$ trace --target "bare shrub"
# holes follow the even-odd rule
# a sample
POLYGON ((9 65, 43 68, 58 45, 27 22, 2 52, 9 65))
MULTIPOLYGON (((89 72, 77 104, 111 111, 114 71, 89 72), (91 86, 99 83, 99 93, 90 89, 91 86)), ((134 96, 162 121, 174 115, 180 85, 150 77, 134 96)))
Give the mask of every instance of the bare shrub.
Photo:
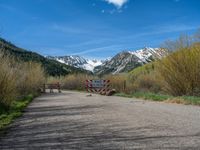
POLYGON ((63 89, 74 90, 85 90, 85 83, 87 79, 95 79, 95 77, 93 76, 88 75, 84 74, 71 74, 73 75, 68 75, 63 78, 62 77, 61 83, 62 83, 61 85, 63 89))
POLYGON ((156 71, 152 71, 152 72, 148 74, 144 74, 137 77, 137 80, 134 81, 134 84, 137 91, 143 91, 157 93, 162 91, 162 83, 156 71))
POLYGON ((163 43, 161 47, 162 47, 169 52, 172 52, 180 50, 184 48, 189 48, 193 43, 195 39, 194 38, 187 35, 181 35, 178 39, 173 41, 171 40, 169 40, 163 43))
POLYGON ((38 92, 38 90, 44 82, 44 72, 42 67, 38 64, 33 62, 29 62, 25 63, 18 61, 14 58, 7 55, 4 55, 1 51, 0 56, 0 104, 6 107, 9 107, 12 102, 13 101, 17 99, 17 97, 26 96, 24 95, 33 93, 31 94, 38 92))
POLYGON ((19 92, 21 95, 25 95, 29 93, 33 93, 37 92, 42 85, 43 84, 45 83, 45 78, 44 71, 40 64, 33 62, 26 62, 28 63, 23 63, 19 64, 20 71, 18 73, 17 87, 19 92))
POLYGON ((15 68, 12 67, 12 64, 10 60, 11 58, 4 56, 1 52, 0 55, 0 104, 5 106, 8 107, 11 103, 17 94, 16 87, 16 72, 15 68))
POLYGON ((127 76, 127 74, 118 74, 114 75, 108 75, 104 76, 105 79, 110 80, 110 86, 111 86, 110 88, 114 89, 118 92, 131 93, 133 92, 135 88, 133 87, 133 83, 132 85, 129 81, 128 83, 127 76))

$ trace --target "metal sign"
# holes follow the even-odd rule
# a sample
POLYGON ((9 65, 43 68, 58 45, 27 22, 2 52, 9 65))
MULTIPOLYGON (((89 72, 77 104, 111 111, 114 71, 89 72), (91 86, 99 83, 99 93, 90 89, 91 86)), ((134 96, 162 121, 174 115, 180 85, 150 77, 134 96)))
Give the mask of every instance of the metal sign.
POLYGON ((109 86, 110 80, 86 80, 86 88, 88 92, 92 92, 99 93, 104 95, 108 90, 109 92, 109 86))
POLYGON ((88 87, 95 88, 103 88, 105 84, 104 80, 89 80, 87 83, 88 87))

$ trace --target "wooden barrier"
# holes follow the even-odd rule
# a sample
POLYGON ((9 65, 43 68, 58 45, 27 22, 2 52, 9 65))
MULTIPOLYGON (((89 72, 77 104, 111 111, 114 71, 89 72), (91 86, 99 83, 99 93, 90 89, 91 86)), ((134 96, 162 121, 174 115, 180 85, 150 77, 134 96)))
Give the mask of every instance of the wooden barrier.
POLYGON ((52 90, 54 89, 58 90, 58 93, 61 93, 61 87, 59 81, 58 83, 50 84, 43 84, 43 93, 46 93, 46 89, 49 89, 50 90, 50 94, 51 93, 55 92, 52 90))

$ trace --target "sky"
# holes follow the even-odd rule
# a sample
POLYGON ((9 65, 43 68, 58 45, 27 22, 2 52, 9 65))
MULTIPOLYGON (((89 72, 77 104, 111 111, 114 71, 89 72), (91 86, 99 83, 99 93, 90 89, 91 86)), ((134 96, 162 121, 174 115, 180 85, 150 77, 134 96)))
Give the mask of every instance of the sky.
POLYGON ((147 47, 159 47, 165 40, 174 40, 182 34, 192 34, 200 28, 200 0, 0 0, 0 36, 20 47, 37 52, 43 55, 61 56, 68 55, 79 55, 88 58, 104 59, 113 56, 117 53, 124 50, 135 50, 147 47))

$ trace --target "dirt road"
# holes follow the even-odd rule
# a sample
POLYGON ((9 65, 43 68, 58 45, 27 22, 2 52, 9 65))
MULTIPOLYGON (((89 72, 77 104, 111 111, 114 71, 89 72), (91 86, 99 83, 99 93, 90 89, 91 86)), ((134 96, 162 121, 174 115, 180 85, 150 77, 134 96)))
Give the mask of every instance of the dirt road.
POLYGON ((34 100, 25 111, 24 115, 14 122, 6 135, 0 139, 0 149, 82 149, 93 150, 112 149, 114 150, 123 149, 200 149, 200 107, 196 106, 187 106, 183 105, 144 101, 135 99, 116 97, 115 96, 109 97, 97 95, 89 96, 85 93, 67 91, 60 94, 57 93, 44 95, 34 100))

